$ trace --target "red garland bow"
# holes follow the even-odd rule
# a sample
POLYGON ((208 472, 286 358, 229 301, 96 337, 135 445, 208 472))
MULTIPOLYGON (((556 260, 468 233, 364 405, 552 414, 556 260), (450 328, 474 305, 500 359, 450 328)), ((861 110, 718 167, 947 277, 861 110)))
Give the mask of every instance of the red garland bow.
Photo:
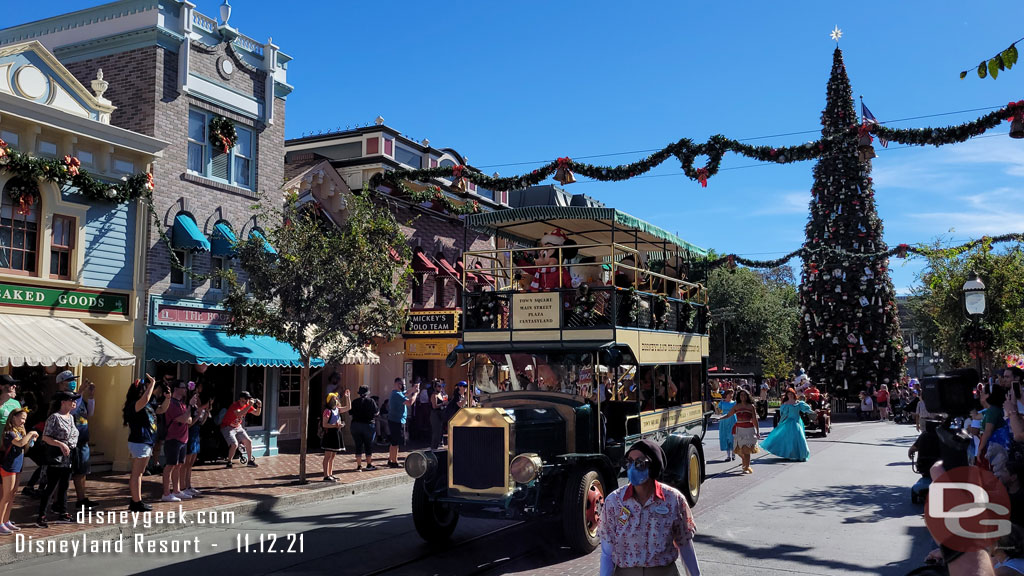
POLYGON ((19 197, 17 211, 19 215, 26 216, 31 213, 31 209, 35 202, 35 196, 31 194, 24 194, 19 197))
POLYGON ((700 168, 696 170, 696 175, 699 182, 701 183, 702 187, 707 188, 707 181, 709 177, 709 173, 707 168, 700 168))
POLYGON ((457 180, 463 177, 463 173, 464 167, 463 165, 456 165, 452 167, 452 174, 453 180, 457 180))
POLYGON ((7 147, 7 143, 2 139, 0 139, 0 158, 4 158, 7 154, 6 147, 7 147))
POLYGON ((569 157, 560 157, 558 158, 557 159, 557 164, 558 168, 562 168, 566 167, 569 162, 571 161, 569 157))
POLYGON ((219 135, 222 142, 223 147, 223 151, 225 154, 229 153, 232 142, 224 135, 219 135))
POLYGON ((858 131, 858 137, 863 139, 866 135, 870 140, 867 142, 869 143, 873 141, 870 131, 871 127, 870 123, 864 122, 859 126, 858 131))
POLYGON ((1009 102, 1007 106, 1007 111, 1011 114, 1005 119, 1009 122, 1016 120, 1014 119, 1024 120, 1024 100, 1014 102, 1009 102))
POLYGON ((68 155, 65 155, 64 162, 67 167, 69 172, 74 176, 79 175, 79 169, 82 163, 76 157, 72 157, 68 155))
POLYGON ((146 188, 151 191, 155 189, 155 182, 152 173, 147 173, 147 179, 146 188))
POLYGON ((908 249, 909 249, 909 245, 905 244, 899 244, 897 248, 896 256, 900 258, 906 258, 908 249))

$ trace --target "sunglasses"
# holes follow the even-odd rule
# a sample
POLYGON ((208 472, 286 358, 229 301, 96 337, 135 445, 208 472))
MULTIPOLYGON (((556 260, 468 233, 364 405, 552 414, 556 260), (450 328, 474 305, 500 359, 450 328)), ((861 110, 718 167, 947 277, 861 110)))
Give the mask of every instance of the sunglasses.
POLYGON ((636 470, 641 471, 646 470, 649 466, 651 461, 647 458, 640 458, 634 459, 624 458, 622 462, 622 469, 628 469, 632 465, 636 470))

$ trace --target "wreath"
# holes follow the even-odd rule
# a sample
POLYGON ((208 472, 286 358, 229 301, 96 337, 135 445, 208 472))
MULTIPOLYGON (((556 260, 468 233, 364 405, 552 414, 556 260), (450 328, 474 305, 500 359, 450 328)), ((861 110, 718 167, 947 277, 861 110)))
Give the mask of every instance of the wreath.
POLYGON ((635 288, 630 288, 627 293, 626 298, 624 302, 629 321, 629 326, 637 326, 640 318, 641 304, 641 297, 635 288))
POLYGON ((38 183, 37 179, 20 176, 15 176, 9 180, 6 186, 7 192, 9 196, 17 205, 17 213, 23 216, 29 214, 32 207, 38 199, 40 195, 38 183))
POLYGON ((681 304, 679 314, 679 331, 684 332, 693 332, 692 325, 694 305, 688 301, 681 304))
POLYGON ((497 327, 498 302, 495 293, 491 291, 479 292, 475 303, 471 305, 471 312, 473 320, 474 328, 479 329, 491 328, 492 329, 497 327))
POLYGON ((227 154, 237 141, 238 136, 233 122, 224 116, 216 115, 209 121, 209 139, 211 144, 218 147, 222 147, 224 153, 227 154))
POLYGON ((596 310, 596 299, 588 284, 581 284, 577 290, 575 302, 572 310, 573 316, 581 326, 589 326, 594 325, 597 317, 596 310))

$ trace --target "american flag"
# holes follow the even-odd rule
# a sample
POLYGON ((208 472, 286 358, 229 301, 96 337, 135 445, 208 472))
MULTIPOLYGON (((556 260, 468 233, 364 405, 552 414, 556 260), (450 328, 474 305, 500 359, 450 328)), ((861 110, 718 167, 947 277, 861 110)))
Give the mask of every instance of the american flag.
MULTIPOLYGON (((862 114, 863 118, 866 123, 870 123, 878 125, 880 124, 864 103, 862 102, 862 114)), ((879 143, 884 147, 887 147, 888 141, 880 136, 878 136, 879 143)))

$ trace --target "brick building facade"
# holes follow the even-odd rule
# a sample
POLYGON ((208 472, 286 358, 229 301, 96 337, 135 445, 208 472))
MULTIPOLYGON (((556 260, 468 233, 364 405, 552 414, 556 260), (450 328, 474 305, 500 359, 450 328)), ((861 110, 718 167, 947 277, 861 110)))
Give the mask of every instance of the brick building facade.
POLYGON ((215 391, 218 404, 223 407, 245 388, 264 400, 264 414, 248 421, 258 455, 274 453, 277 433, 287 416, 278 413, 278 399, 288 405, 298 381, 291 373, 292 360, 285 358, 273 365, 251 366, 241 351, 236 358, 207 366, 199 349, 190 348, 187 337, 198 331, 209 334, 207 340, 228 343, 222 331, 224 286, 216 279, 199 279, 173 264, 172 252, 160 234, 165 231, 179 260, 195 275, 205 275, 215 267, 231 267, 230 242, 261 228, 251 207, 261 196, 276 202, 283 180, 285 101, 291 90, 286 75, 289 58, 270 42, 257 42, 230 26, 230 7, 222 5, 220 22, 197 11, 192 3, 176 0, 124 0, 0 31, 0 45, 34 39, 49 49, 81 82, 88 83, 101 68, 110 87, 105 96, 119 108, 111 123, 170 143, 153 167, 155 215, 146 214, 145 283, 148 289, 138 340, 147 341, 145 363, 139 367, 151 373, 171 373, 182 379, 205 380, 215 391), (223 117, 231 121, 237 133, 237 141, 226 150, 210 140, 211 121, 223 117), (282 380, 287 390, 279 393, 282 380))
MULTIPOLYGON (((461 217, 447 213, 439 202, 417 204, 387 190, 377 190, 375 198, 389 207, 409 241, 413 256, 411 266, 413 273, 409 288, 410 321, 401 335, 393 340, 375 342, 375 350, 380 357, 380 364, 370 367, 344 367, 343 374, 346 385, 353 388, 356 383, 367 383, 373 393, 385 398, 396 377, 445 380, 450 392, 459 380, 469 379, 469 366, 448 367, 444 359, 458 343, 461 332, 463 278, 466 290, 493 289, 493 279, 473 274, 474 257, 470 256, 468 274, 462 275, 463 252, 494 249, 496 240, 491 236, 466 231, 461 217), (415 320, 428 315, 445 326, 439 330, 424 330, 415 320)), ((372 175, 383 170, 467 164, 465 158, 454 150, 432 148, 428 141, 416 142, 387 126, 378 118, 376 126, 286 141, 286 172, 291 179, 286 189, 312 170, 334 169, 349 189, 360 190, 372 175)), ((508 193, 495 193, 470 185, 466 191, 456 190, 447 179, 437 179, 426 184, 438 185, 453 203, 477 202, 483 211, 507 208, 508 193)), ((323 195, 319 188, 311 187, 308 192, 335 218, 344 218, 337 204, 323 195)), ((298 185, 297 191, 307 190, 298 185)))

